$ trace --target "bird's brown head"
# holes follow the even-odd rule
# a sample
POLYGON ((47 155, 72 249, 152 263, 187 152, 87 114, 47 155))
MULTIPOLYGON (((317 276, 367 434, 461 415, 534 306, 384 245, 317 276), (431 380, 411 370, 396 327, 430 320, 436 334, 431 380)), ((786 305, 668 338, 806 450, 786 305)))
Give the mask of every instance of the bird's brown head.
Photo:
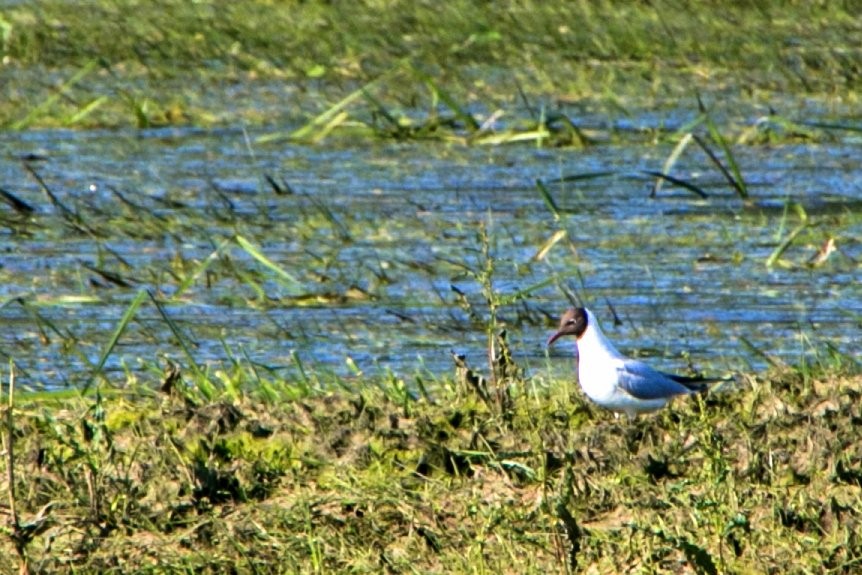
POLYGON ((570 308, 565 312, 561 318, 559 328, 548 340, 547 345, 551 345, 558 339, 567 335, 573 335, 579 339, 586 329, 588 324, 588 316, 585 308, 570 308))

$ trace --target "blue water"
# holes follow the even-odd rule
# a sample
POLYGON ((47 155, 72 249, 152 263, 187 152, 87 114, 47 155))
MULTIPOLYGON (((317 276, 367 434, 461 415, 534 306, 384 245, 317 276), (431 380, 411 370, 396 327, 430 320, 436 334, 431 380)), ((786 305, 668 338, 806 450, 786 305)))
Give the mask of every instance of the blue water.
MULTIPOLYGON (((770 360, 794 363, 829 346, 858 358, 862 312, 862 293, 858 282, 862 252, 862 186, 858 143, 849 138, 828 143, 733 148, 752 195, 750 202, 741 201, 704 154, 690 147, 674 168, 673 175, 696 182, 710 195, 706 200, 667 182, 655 199, 643 170, 660 170, 673 145, 599 145, 585 149, 539 149, 531 145, 480 147, 427 143, 318 146, 254 143, 266 131, 173 129, 144 131, 44 131, 2 135, 0 186, 34 208, 28 215, 0 203, 0 354, 18 366, 18 385, 36 389, 81 386, 89 380, 123 313, 140 290, 151 289, 188 342, 193 361, 214 374, 238 361, 256 365, 268 378, 296 378, 298 359, 308 370, 345 376, 393 374, 410 384, 417 373, 426 380, 452 373, 451 351, 461 352, 478 368, 486 362, 484 324, 488 311, 477 276, 483 265, 479 229, 487 228, 494 260, 493 286, 503 298, 550 279, 549 283, 499 310, 517 359, 540 381, 572 376, 573 341, 547 352, 544 343, 571 294, 591 307, 620 348, 669 369, 693 366, 715 373, 764 370, 770 360), (765 261, 801 219, 791 202, 802 205, 810 225, 771 268, 765 261), (255 244, 267 258, 297 280, 287 281, 229 239, 238 234, 255 244), (72 216, 64 216, 22 164, 25 153, 42 157, 29 163, 72 216), (805 264, 831 236, 838 249, 818 268, 805 264), (535 180, 544 180, 561 213, 558 220, 536 189, 535 180), (181 295, 178 289, 224 241, 226 246, 181 295), (533 258, 544 243, 561 228, 568 233, 542 260, 533 258), (610 176, 567 183, 554 180, 588 172, 613 172, 610 176), (289 185, 292 193, 277 194, 264 175, 289 185), (107 279, 91 268, 118 274, 124 286, 107 279), (469 309, 459 302, 455 289, 465 294, 469 309)), ((154 384, 168 359, 187 366, 190 361, 154 305, 147 298, 105 364, 107 381, 122 386, 130 379, 154 384)))

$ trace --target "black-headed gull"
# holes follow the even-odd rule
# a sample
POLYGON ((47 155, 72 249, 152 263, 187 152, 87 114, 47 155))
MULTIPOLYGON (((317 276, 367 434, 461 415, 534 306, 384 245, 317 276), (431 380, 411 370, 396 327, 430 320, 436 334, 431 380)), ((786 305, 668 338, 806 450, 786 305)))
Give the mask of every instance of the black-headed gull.
POLYGON ((572 334, 576 337, 579 357, 578 374, 579 384, 587 396, 598 405, 619 414, 624 412, 630 419, 641 413, 658 410, 675 396, 693 394, 706 390, 707 384, 719 380, 668 374, 654 369, 642 362, 628 358, 621 354, 604 335, 593 313, 586 308, 573 308, 567 310, 561 318, 559 329, 548 339, 549 346, 561 337, 572 334))

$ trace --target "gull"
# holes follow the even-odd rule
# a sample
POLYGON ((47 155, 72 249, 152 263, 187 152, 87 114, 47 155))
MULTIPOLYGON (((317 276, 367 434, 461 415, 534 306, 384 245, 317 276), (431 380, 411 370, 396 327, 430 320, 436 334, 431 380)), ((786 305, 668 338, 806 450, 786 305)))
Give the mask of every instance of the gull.
POLYGON ((547 340, 549 346, 563 336, 572 335, 576 337, 579 358, 578 367, 578 381, 585 394, 596 404, 614 412, 617 417, 624 412, 630 419, 639 414, 660 409, 676 396, 693 394, 705 391, 709 383, 722 380, 671 374, 656 370, 643 362, 628 358, 618 351, 602 332, 593 313, 585 307, 568 309, 561 318, 559 329, 547 340))

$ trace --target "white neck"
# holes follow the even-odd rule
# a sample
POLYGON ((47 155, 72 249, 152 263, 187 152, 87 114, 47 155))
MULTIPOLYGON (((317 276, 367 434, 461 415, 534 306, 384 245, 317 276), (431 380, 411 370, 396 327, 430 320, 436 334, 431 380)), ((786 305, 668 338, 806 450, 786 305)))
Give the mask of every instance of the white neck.
POLYGON ((584 332, 577 340, 579 355, 583 356, 586 354, 592 357, 624 358, 624 357, 605 336, 600 328, 597 320, 591 311, 587 309, 586 311, 588 322, 588 327, 584 332))

